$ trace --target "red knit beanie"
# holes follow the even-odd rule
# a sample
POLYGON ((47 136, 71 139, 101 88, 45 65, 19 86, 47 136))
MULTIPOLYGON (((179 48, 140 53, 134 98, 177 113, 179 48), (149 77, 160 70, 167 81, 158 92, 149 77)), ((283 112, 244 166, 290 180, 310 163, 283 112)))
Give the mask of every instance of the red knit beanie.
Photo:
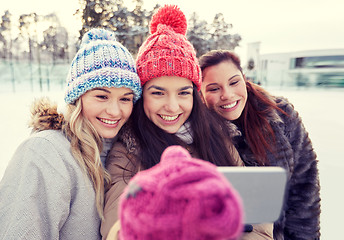
POLYGON ((175 5, 166 5, 158 9, 158 10, 152 17, 150 24, 150 30, 151 34, 142 45, 139 50, 136 63, 138 74, 140 78, 142 86, 148 81, 154 78, 165 76, 176 76, 186 78, 192 81, 200 91, 201 81, 201 72, 194 48, 186 38, 187 24, 186 18, 183 12, 175 5))
POLYGON ((132 240, 136 239, 145 240, 223 240, 236 239, 240 236, 243 229, 243 211, 241 199, 238 194, 222 174, 218 172, 216 166, 206 161, 192 158, 186 149, 179 146, 171 146, 163 152, 160 163, 149 169, 137 173, 130 181, 120 199, 119 211, 121 226, 119 234, 121 240, 132 240))

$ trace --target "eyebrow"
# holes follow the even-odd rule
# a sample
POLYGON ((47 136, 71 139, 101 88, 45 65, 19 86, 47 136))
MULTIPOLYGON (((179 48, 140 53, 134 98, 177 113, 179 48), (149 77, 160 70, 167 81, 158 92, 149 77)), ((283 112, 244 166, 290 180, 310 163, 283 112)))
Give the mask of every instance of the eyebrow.
POLYGON ((154 88, 158 90, 165 91, 165 89, 161 87, 154 85, 151 86, 146 89, 148 90, 154 88))
MULTIPOLYGON (((111 95, 111 91, 108 90, 103 88, 95 87, 97 88, 92 89, 92 91, 97 90, 103 91, 107 93, 110 93, 111 95)), ((134 92, 132 91, 128 92, 127 92, 122 95, 134 95, 134 92)))
POLYGON ((108 90, 103 88, 95 87, 97 88, 92 89, 92 91, 97 90, 103 91, 108 93, 112 93, 108 90))
MULTIPOLYGON (((149 87, 148 86, 147 90, 154 88, 158 90, 165 91, 166 91, 166 89, 162 87, 155 85, 153 85, 149 87)), ((181 91, 189 89, 193 89, 193 87, 191 86, 185 86, 180 88, 177 90, 181 91)))
POLYGON ((237 75, 234 75, 227 80, 229 81, 235 77, 237 76, 241 76, 239 74, 235 74, 237 75))
POLYGON ((184 90, 193 89, 193 86, 186 86, 179 89, 180 90, 184 90))
MULTIPOLYGON (((228 81, 229 81, 238 76, 241 76, 238 74, 236 74, 234 75, 227 80, 228 81)), ((211 83, 206 86, 206 87, 214 85, 217 85, 217 83, 211 83)))

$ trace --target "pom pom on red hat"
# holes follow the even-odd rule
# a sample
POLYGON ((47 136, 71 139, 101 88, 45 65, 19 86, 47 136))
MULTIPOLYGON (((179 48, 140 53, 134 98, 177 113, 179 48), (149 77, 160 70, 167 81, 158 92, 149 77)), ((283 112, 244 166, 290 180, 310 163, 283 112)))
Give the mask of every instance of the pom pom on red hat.
POLYGON ((187 21, 185 16, 183 12, 175 5, 165 5, 165 6, 161 8, 153 15, 151 20, 150 27, 151 34, 153 34, 157 31, 158 27, 159 24, 163 24, 169 26, 177 33, 184 35, 186 35, 187 27, 187 21))
POLYGON ((188 79, 193 82, 199 92, 201 85, 201 70, 197 59, 195 50, 191 43, 186 39, 187 25, 186 17, 177 5, 166 5, 160 7, 152 17, 150 24, 150 30, 151 34, 140 47, 137 57, 137 71, 141 81, 142 86, 148 81, 152 79, 164 76, 176 76, 188 79))

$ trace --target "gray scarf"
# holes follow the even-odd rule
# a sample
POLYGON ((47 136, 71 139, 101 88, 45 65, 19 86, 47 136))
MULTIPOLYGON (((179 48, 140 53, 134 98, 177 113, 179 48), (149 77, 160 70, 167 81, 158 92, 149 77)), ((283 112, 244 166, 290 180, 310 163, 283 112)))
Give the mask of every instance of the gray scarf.
POLYGON ((116 137, 107 139, 108 138, 103 138, 102 141, 102 150, 100 154, 101 161, 104 167, 105 165, 106 159, 108 154, 112 147, 113 143, 117 140, 117 135, 116 137))
POLYGON ((193 133, 192 131, 190 122, 185 122, 175 134, 178 138, 179 138, 184 142, 189 145, 193 143, 193 133))

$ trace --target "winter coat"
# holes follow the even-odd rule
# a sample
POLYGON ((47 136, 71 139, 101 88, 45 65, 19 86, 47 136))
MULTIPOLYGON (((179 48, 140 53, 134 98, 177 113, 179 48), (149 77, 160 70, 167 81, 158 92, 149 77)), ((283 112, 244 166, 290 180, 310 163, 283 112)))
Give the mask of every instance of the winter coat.
MULTIPOLYGON (((41 110, 46 114, 35 116, 34 129, 39 129, 44 131, 35 132, 19 146, 10 162, 0 183, 0 239, 12 240, 23 239, 50 239, 54 240, 61 239, 67 240, 84 239, 93 240, 101 239, 99 230, 100 226, 100 218, 96 209, 95 194, 92 183, 85 172, 81 169, 71 152, 70 143, 61 130, 48 130, 54 126, 47 122, 47 115, 58 117, 56 110, 44 105, 41 110)), ((61 124, 58 119, 54 123, 61 124)))
MULTIPOLYGON (((142 169, 138 161, 138 156, 140 156, 140 149, 138 144, 130 129, 126 126, 122 130, 118 140, 114 145, 108 156, 106 163, 106 167, 111 176, 112 185, 106 193, 105 196, 104 220, 101 225, 101 234, 105 239, 111 228, 111 236, 113 236, 112 228, 114 224, 118 219, 118 209, 120 197, 129 181, 136 173, 142 169)), ((244 233, 241 240, 261 240, 272 239, 273 224, 270 223, 266 224, 258 224, 254 225, 253 232, 249 233, 244 233)), ((199 158, 197 151, 190 146, 188 149, 193 158, 199 158)), ((238 165, 244 166, 239 156, 239 155, 233 157, 239 161, 238 165)), ((114 228, 118 230, 118 227, 114 228)))
MULTIPOLYGON (((267 156, 271 166, 280 166, 286 169, 288 173, 288 184, 285 203, 280 219, 274 225, 274 239, 281 240, 299 240, 306 239, 308 240, 319 239, 320 235, 320 198, 319 193, 320 189, 316 156, 306 130, 298 114, 294 109, 293 105, 284 98, 279 97, 273 99, 278 105, 287 115, 275 110, 270 114, 268 118, 276 138, 276 149, 275 153, 269 152, 267 156)), ((258 165, 242 133, 234 137, 234 142, 245 165, 250 166, 258 165)), ((260 103, 256 102, 256 106, 260 109, 264 109, 265 106, 260 103)))

